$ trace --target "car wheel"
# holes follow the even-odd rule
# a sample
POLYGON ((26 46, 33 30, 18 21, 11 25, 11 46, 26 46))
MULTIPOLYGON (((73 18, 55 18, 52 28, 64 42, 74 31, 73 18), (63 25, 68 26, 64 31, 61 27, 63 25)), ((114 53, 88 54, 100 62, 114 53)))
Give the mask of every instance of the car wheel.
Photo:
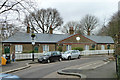
POLYGON ((60 63, 62 60, 62 58, 59 58, 60 63))
POLYGON ((71 60, 71 57, 69 55, 68 60, 71 60))
POLYGON ((50 60, 48 58, 47 63, 50 63, 50 60))
POLYGON ((79 59, 82 57, 79 55, 78 58, 79 59))

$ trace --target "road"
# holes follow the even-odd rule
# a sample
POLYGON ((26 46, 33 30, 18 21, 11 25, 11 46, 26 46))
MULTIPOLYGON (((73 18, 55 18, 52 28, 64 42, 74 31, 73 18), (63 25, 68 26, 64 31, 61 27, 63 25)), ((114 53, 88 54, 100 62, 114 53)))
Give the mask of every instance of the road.
POLYGON ((98 60, 102 60, 108 57, 105 56, 91 56, 87 57, 83 57, 80 59, 76 59, 68 61, 70 60, 66 60, 61 62, 55 62, 47 64, 39 64, 41 63, 32 64, 30 68, 23 70, 12 73, 12 74, 17 75, 21 78, 42 78, 50 74, 51 73, 52 73, 58 70, 66 68, 72 66, 83 64, 93 62, 98 60))

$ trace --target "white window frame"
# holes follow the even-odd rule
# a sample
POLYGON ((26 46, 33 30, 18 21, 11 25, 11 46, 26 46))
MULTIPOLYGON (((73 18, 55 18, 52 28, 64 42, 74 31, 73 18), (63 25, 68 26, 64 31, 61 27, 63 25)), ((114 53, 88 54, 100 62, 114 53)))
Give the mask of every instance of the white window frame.
POLYGON ((23 51, 23 45, 15 45, 15 53, 22 53, 23 51))
POLYGON ((101 45, 101 50, 105 50, 105 45, 101 45))
POLYGON ((43 52, 48 52, 49 50, 49 45, 43 45, 43 52))
POLYGON ((85 50, 89 50, 89 45, 85 45, 85 50))
POLYGON ((66 50, 71 50, 71 45, 67 45, 66 48, 66 50))

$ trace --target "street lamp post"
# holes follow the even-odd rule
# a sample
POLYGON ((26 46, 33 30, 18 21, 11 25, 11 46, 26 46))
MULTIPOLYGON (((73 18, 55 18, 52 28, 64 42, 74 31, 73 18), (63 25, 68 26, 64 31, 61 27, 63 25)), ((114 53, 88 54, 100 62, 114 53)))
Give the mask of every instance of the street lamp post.
POLYGON ((34 48, 35 42, 34 38, 35 38, 34 28, 32 28, 32 35, 31 33, 32 41, 32 49, 33 47, 32 52, 32 61, 34 61, 34 48))
POLYGON ((110 44, 108 44, 107 46, 108 52, 108 56, 109 54, 110 44))

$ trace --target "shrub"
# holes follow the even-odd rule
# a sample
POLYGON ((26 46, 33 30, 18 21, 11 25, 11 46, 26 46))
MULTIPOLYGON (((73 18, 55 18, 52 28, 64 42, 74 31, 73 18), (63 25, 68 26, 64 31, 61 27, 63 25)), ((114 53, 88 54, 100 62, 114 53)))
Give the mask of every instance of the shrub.
POLYGON ((62 52, 62 47, 60 45, 58 48, 58 51, 62 52))
POLYGON ((83 48, 79 47, 75 47, 73 48, 72 49, 72 50, 76 50, 83 51, 83 48))
POLYGON ((95 50, 95 48, 91 48, 90 50, 95 50))
MULTIPOLYGON (((33 51, 23 51, 23 53, 33 53, 33 51)), ((38 51, 34 50, 34 53, 38 53, 38 51)))
POLYGON ((24 51, 21 53, 29 53, 33 51, 31 51, 24 51))

